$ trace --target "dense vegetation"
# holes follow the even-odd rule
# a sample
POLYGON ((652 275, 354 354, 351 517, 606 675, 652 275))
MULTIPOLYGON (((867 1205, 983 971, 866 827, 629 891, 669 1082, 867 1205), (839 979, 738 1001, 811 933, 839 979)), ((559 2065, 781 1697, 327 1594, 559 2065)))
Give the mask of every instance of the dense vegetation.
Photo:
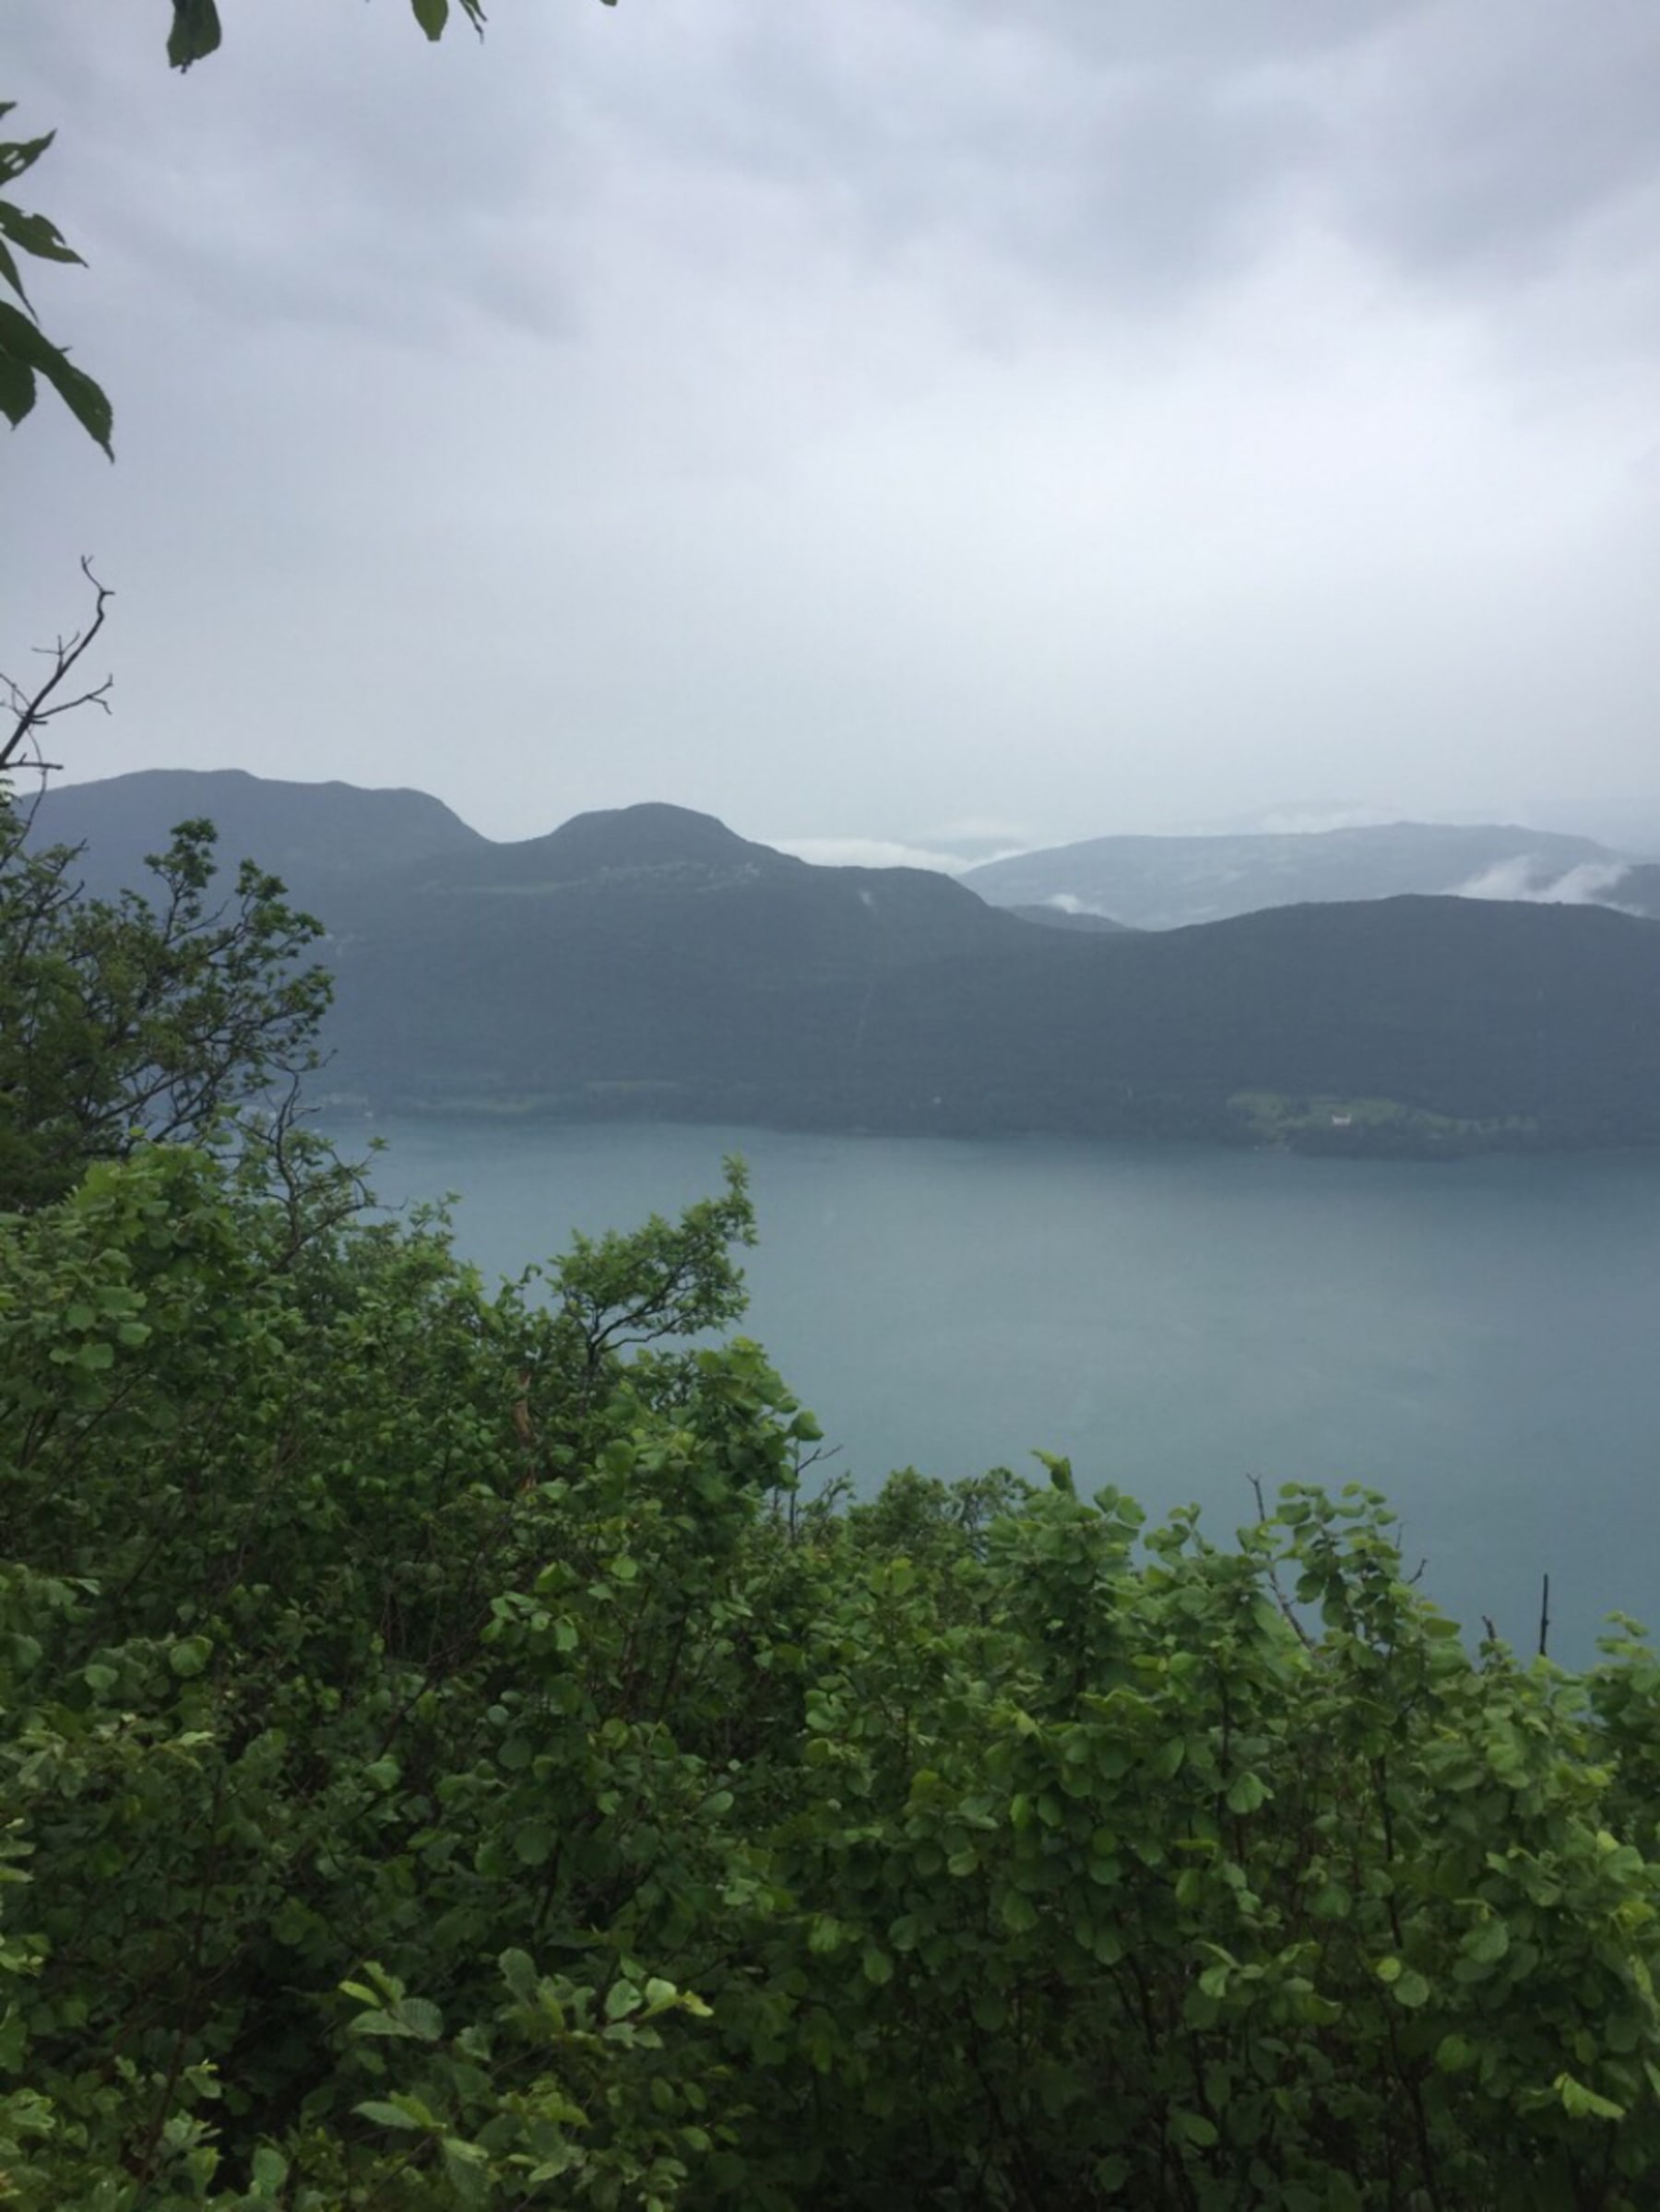
POLYGON ((753 1234, 741 1171, 680 1221, 579 1245, 544 1274, 493 1291, 453 1253, 441 1217, 390 1222, 362 1211, 360 1177, 261 1099, 255 1074, 302 1056, 320 986, 294 973, 305 929, 256 875, 212 936, 205 836, 181 846, 200 907, 87 911, 42 894, 65 873, 5 845, 0 1293, 0 2201, 33 2212, 552 2205, 801 2207, 1639 2207, 1660 2172, 1659 1666, 1626 1628, 1583 1679, 1464 1638, 1406 1582, 1379 1500, 1290 1491, 1229 1544, 1209 1542, 1187 1513, 1151 1532, 1122 1496, 1080 1496, 1067 1466, 948 1488, 907 1473, 866 1503, 808 1495, 815 1430, 752 1343, 710 1341, 742 1307, 735 1253, 753 1234), (59 1062, 102 1019, 108 1081, 87 1094, 59 1062), (186 1062, 229 1035, 242 1045, 181 1094, 186 1062), (15 1008, 68 1011, 18 1031, 15 1008))

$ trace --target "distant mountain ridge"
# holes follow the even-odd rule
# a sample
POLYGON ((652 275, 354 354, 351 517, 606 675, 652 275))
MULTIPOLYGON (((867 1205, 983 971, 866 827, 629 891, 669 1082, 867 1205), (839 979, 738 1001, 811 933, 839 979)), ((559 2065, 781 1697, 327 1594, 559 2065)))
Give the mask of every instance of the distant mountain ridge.
POLYGON ((1318 832, 1207 836, 1107 836, 994 860, 966 870, 959 880, 998 905, 1025 906, 1064 901, 1138 928, 1165 929, 1285 905, 1375 899, 1410 894, 1537 898, 1558 886, 1571 903, 1612 903, 1632 858, 1588 839, 1504 825, 1459 826, 1403 822, 1318 832))
MULTIPOLYGON (((579 816, 547 836, 497 846, 411 794, 310 789, 328 835, 288 865, 329 929, 326 956, 338 977, 329 1086, 382 1110, 631 1116, 948 1134, 1035 1132, 1284 1142, 1308 1150, 1444 1153, 1501 1145, 1660 1143, 1660 926, 1607 910, 1425 897, 1282 906, 1213 924, 1149 931, 1040 927, 987 904, 961 883, 929 870, 817 867, 742 838, 712 817, 661 804, 579 816), (346 857, 363 824, 385 822, 386 846, 346 857)), ((109 868, 98 835, 134 850, 136 830, 111 785, 53 792, 46 833, 91 838, 89 881, 109 868)), ((243 810, 225 851, 269 862, 300 821, 290 787, 231 786, 243 810), (257 816, 268 790, 271 836, 257 816)), ((211 810, 193 781, 187 812, 211 810)))
POLYGON ((487 841, 438 799, 412 788, 369 789, 341 782, 310 783, 265 778, 242 770, 150 770, 47 789, 34 816, 33 843, 60 842, 86 846, 80 871, 89 893, 103 896, 140 881, 145 854, 163 848, 174 825, 187 819, 208 818, 217 825, 221 862, 231 869, 246 857, 284 880, 299 904, 321 903, 345 879, 489 846, 487 841))

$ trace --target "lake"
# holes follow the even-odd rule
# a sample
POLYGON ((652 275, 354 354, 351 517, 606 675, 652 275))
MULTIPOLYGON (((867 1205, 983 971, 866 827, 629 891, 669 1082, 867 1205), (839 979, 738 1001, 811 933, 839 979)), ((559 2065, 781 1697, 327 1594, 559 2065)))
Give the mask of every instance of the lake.
POLYGON ((1552 1656, 1583 1663, 1608 1609, 1660 1622, 1660 1158, 1627 1153, 1429 1164, 1307 1160, 1274 1153, 1021 1141, 954 1142, 650 1125, 540 1126, 479 1120, 388 1122, 376 1183, 388 1200, 456 1193, 459 1246, 493 1273, 557 1253, 571 1230, 625 1226, 715 1189, 724 1152, 749 1159, 763 1241, 749 1264, 753 1333, 840 1450, 833 1465, 867 1490, 897 1464, 954 1477, 1000 1464, 1036 1473, 1036 1448, 1071 1455, 1082 1492, 1114 1483, 1156 1512, 1196 1500, 1215 1537, 1251 1517, 1250 1476, 1381 1488, 1403 1515, 1408 1561, 1428 1560, 1423 1588, 1468 1626, 1486 1613, 1521 1650, 1536 1643, 1541 1574, 1551 1574, 1552 1656))

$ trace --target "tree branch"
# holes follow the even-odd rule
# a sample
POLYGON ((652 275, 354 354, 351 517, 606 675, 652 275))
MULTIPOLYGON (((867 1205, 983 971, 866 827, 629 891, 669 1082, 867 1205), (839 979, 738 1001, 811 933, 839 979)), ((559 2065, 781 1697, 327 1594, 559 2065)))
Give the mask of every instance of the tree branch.
POLYGON ((40 648, 53 659, 53 670, 31 695, 9 677, 0 676, 7 695, 4 711, 13 718, 13 727, 0 746, 0 772, 12 767, 23 748, 47 722, 62 715, 93 704, 108 714, 113 676, 72 697, 54 697, 104 624, 107 604, 114 593, 97 579, 88 556, 83 556, 79 566, 95 594, 94 616, 86 629, 57 639, 52 647, 40 648))

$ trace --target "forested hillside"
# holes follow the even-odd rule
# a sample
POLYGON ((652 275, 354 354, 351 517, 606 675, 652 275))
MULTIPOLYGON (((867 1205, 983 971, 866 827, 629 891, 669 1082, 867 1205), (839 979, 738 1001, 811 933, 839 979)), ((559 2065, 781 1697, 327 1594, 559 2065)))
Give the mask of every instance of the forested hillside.
POLYGON ((146 855, 164 850, 177 823, 188 820, 212 820, 224 857, 233 864, 247 856, 283 880, 297 902, 325 911, 355 881, 446 854, 482 846, 488 842, 434 798, 416 790, 365 790, 346 783, 290 783, 238 770, 198 771, 157 769, 47 789, 34 809, 34 840, 41 846, 66 843, 80 848, 77 879, 92 895, 107 897, 147 885, 146 855))
POLYGON ((1137 2207, 1644 2207, 1660 2164, 1659 1665, 1625 1626, 1583 1679, 1457 1630, 1405 1577, 1381 1500, 1286 1490, 1238 1535, 1143 1516, 1055 1461, 1036 1485, 1002 1472, 952 1489, 906 1473, 867 1505, 813 1488, 816 1429, 753 1343, 688 1341, 741 1317, 738 1253, 754 1232, 740 1166, 715 1198, 493 1289, 453 1255, 442 1218, 374 1219, 359 1176, 297 1127, 270 1080, 305 1059, 322 988, 302 967, 306 934, 255 870, 216 921, 202 838, 178 845, 157 911, 66 901, 67 856, 29 858, 9 832, 0 847, 0 2191, 26 2212, 396 2212, 430 2206, 1137 2207))
MULTIPOLYGON (((579 816, 548 836, 497 846, 419 795, 261 784, 230 779, 238 824, 231 853, 260 849, 258 810, 269 792, 272 838, 326 925, 336 983, 327 1089, 379 1109, 649 1117, 907 1132, 1172 1136, 1381 1153, 1654 1142, 1660 1135, 1660 928, 1595 907, 1418 897, 1280 907, 1215 924, 1160 932, 1042 928, 986 904, 944 877, 905 869, 816 868, 736 835, 713 818, 664 805, 579 816)), ((150 815, 118 830, 93 785, 53 794, 41 823, 87 834, 89 881, 133 880, 150 815)))

